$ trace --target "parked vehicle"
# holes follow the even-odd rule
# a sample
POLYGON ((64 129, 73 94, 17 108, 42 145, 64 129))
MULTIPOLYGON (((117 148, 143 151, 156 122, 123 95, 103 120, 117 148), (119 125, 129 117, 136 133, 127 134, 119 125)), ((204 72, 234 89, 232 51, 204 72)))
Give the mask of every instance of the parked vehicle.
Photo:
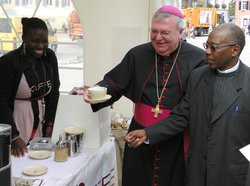
POLYGON ((44 20, 46 24, 48 29, 48 34, 49 46, 55 53, 57 50, 58 44, 57 42, 56 29, 53 29, 51 25, 48 20, 49 19, 42 19, 44 20))
POLYGON ((218 16, 220 16, 220 14, 218 14, 216 8, 209 8, 199 7, 191 8, 191 7, 182 10, 184 15, 184 18, 187 24, 190 28, 193 27, 194 29, 194 35, 197 36, 207 35, 209 30, 209 27, 214 26, 216 26, 218 23, 218 16))
MULTIPOLYGON (((6 53, 14 49, 15 49, 21 44, 22 40, 21 41, 22 30, 21 17, 16 17, 18 16, 14 17, 10 17, 10 19, 9 19, 6 17, 0 17, 0 50, 2 53, 6 53)), ((57 37, 55 32, 52 28, 48 20, 47 19, 43 19, 45 22, 48 28, 48 32, 49 46, 52 50, 56 51, 57 49, 57 37)))
MULTIPOLYGON (((1 17, 0 20, 0 48, 2 53, 5 53, 12 50, 17 48, 17 42, 20 41, 19 34, 20 28, 16 25, 18 25, 18 19, 14 18, 12 18, 10 19, 1 17), (14 29, 15 28, 17 29, 14 29)), ((22 29, 21 30, 22 32, 22 29)))

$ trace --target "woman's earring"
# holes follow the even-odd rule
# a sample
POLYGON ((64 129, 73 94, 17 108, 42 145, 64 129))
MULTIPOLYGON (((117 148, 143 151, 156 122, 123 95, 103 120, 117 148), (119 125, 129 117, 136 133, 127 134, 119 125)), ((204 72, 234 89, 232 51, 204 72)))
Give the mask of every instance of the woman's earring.
POLYGON ((23 51, 22 52, 25 57, 26 55, 26 47, 24 42, 23 45, 23 51))
POLYGON ((44 49, 44 56, 46 57, 47 56, 46 51, 46 49, 44 49))

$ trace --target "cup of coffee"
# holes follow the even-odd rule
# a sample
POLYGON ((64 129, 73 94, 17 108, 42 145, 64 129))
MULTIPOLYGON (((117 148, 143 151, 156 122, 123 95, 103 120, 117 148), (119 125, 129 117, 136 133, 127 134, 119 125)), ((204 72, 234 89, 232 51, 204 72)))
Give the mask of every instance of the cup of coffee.
POLYGON ((89 96, 90 98, 94 100, 101 99, 105 98, 105 97, 107 93, 107 89, 108 88, 104 87, 95 86, 93 87, 88 88, 89 96))

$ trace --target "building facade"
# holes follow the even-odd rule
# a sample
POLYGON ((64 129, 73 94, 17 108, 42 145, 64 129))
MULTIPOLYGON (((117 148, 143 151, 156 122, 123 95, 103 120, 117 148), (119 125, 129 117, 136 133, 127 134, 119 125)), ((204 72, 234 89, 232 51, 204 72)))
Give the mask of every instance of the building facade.
POLYGON ((182 8, 193 7, 197 6, 200 7, 208 7, 209 5, 209 4, 219 9, 227 9, 229 5, 229 2, 232 0, 182 0, 182 8))
POLYGON ((239 26, 245 30, 246 31, 247 31, 247 27, 250 23, 250 1, 248 0, 236 0, 235 3, 236 3, 235 6, 235 24, 239 26))
POLYGON ((12 17, 16 16, 29 17, 35 16, 48 19, 53 28, 60 29, 62 26, 67 20, 67 18, 70 13, 74 8, 73 4, 72 4, 71 0, 0 0, 1 5, 0 10, 0 17, 12 17))

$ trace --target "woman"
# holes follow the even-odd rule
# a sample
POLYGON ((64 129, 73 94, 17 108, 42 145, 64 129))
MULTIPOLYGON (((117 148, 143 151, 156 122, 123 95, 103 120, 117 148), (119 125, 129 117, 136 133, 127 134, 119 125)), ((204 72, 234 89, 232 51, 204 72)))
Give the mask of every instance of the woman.
POLYGON ((26 146, 32 138, 44 136, 51 137, 59 94, 59 89, 60 83, 59 79, 57 59, 54 52, 50 49, 48 49, 48 30, 44 21, 38 18, 33 17, 31 18, 22 18, 23 32, 22 38, 23 42, 19 48, 6 54, 0 58, 0 123, 11 124, 12 129, 11 154, 17 157, 24 156, 24 153, 28 151, 26 146))

